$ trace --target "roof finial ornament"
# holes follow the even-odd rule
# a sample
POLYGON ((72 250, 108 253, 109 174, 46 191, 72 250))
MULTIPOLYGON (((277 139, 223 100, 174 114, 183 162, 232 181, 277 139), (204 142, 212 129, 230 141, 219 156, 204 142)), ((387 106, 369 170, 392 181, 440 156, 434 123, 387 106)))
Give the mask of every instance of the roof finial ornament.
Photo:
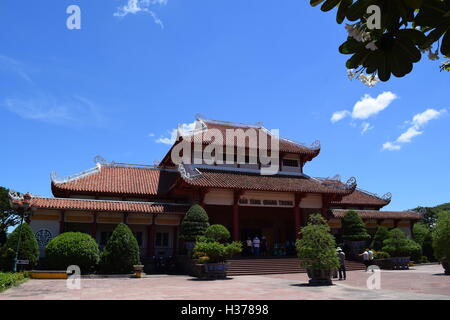
POLYGON ((10 199, 15 200, 23 200, 24 198, 23 194, 21 194, 21 193, 14 190, 9 190, 8 195, 10 199))
POLYGON ((346 183, 347 189, 355 189, 357 184, 356 179, 355 177, 352 177, 348 179, 346 183))
POLYGON ((93 160, 94 160, 94 163, 99 164, 106 164, 107 162, 107 160, 101 156, 100 155, 96 155, 93 160))
POLYGON ((197 113, 195 116, 196 120, 200 120, 204 119, 204 117, 201 113, 197 113))
POLYGON ((382 199, 388 202, 390 202, 392 198, 392 194, 389 192, 388 192, 382 196, 382 199))
POLYGON ((329 179, 337 181, 341 181, 341 175, 340 174, 336 174, 336 175, 329 179))
POLYGON ((312 149, 316 149, 316 150, 321 148, 321 144, 319 140, 315 140, 311 145, 310 148, 312 149))

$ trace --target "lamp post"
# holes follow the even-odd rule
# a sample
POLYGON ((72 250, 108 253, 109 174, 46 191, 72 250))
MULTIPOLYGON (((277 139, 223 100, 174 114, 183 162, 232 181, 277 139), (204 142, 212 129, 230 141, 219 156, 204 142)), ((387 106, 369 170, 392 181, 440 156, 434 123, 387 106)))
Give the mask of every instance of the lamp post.
POLYGON ((21 222, 19 228, 19 232, 17 245, 15 255, 13 262, 13 266, 12 270, 15 274, 17 271, 17 263, 19 252, 21 240, 21 236, 23 223, 25 215, 28 211, 29 207, 29 203, 26 201, 24 201, 23 204, 23 208, 21 208, 20 207, 19 212, 21 212, 21 222))

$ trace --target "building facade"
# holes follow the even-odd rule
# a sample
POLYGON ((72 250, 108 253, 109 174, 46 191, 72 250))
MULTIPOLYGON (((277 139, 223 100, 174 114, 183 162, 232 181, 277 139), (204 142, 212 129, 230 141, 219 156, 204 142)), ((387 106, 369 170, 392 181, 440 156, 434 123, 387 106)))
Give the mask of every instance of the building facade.
POLYGON ((332 178, 317 178, 309 176, 304 172, 305 165, 320 154, 320 143, 308 146, 279 137, 276 147, 272 139, 273 134, 261 125, 248 125, 197 118, 195 130, 180 135, 160 163, 154 166, 109 163, 98 157, 94 168, 63 179, 56 174, 51 175, 52 198, 39 197, 28 194, 21 196, 10 196, 14 205, 30 207, 32 214, 27 218, 44 255, 45 245, 55 236, 68 231, 78 231, 91 234, 101 247, 105 245, 115 226, 122 221, 131 227, 140 245, 142 257, 176 254, 179 244, 179 226, 190 205, 199 204, 206 209, 212 224, 218 223, 226 226, 231 232, 233 240, 244 240, 251 236, 266 236, 269 246, 294 240, 310 214, 321 213, 328 221, 333 233, 339 237, 342 217, 350 209, 355 210, 365 222, 369 232, 374 233, 379 224, 390 228, 399 227, 410 235, 414 223, 420 219, 419 213, 407 211, 381 211, 391 200, 391 194, 381 197, 358 188, 354 177, 343 183, 338 175, 332 178), (262 144, 272 156, 277 152, 277 174, 261 175, 261 168, 267 165, 260 154, 262 144), (193 151, 188 155, 185 148, 183 156, 191 159, 180 164, 173 161, 174 151, 183 143, 191 146, 193 151), (228 147, 226 154, 232 154, 231 161, 225 161, 225 156, 217 151, 216 146, 228 147), (219 141, 211 139, 211 133, 222 133, 224 138, 219 141), (201 158, 209 147, 213 149, 209 159, 201 158), (257 139, 256 144, 252 144, 248 134, 250 130, 257 139), (228 131, 236 133, 231 140, 228 131), (269 143, 261 144, 266 137, 269 143), (236 143, 239 139, 243 144, 236 143))

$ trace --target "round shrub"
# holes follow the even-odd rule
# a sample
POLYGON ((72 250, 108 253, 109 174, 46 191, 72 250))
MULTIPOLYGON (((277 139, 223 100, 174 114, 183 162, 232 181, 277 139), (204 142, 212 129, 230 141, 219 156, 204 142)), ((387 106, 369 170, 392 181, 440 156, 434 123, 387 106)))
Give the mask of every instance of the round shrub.
POLYGON ((33 268, 36 264, 39 258, 39 247, 35 237, 30 227, 27 223, 23 223, 22 226, 18 226, 8 237, 5 244, 1 250, 0 255, 1 268, 6 271, 12 270, 15 255, 19 238, 19 232, 20 234, 20 247, 18 253, 18 260, 29 260, 29 264, 26 268, 33 268))
POLYGON ((140 257, 139 246, 137 241, 130 228, 122 223, 115 228, 102 253, 101 257, 100 268, 102 272, 111 273, 130 273, 133 269, 133 265, 139 264, 140 257))
POLYGON ((375 251, 374 254, 374 259, 386 259, 390 258, 390 254, 386 252, 380 251, 375 251))
POLYGON ((191 242, 196 240, 198 236, 202 236, 205 234, 206 230, 209 226, 209 218, 205 210, 199 205, 193 205, 188 211, 185 216, 180 226, 180 238, 186 241, 191 242))
POLYGON ((46 261, 49 267, 55 269, 64 270, 71 265, 78 265, 83 273, 91 271, 99 261, 99 250, 98 245, 94 238, 87 234, 79 232, 67 232, 59 235, 51 240, 46 247, 46 261))
POLYGON ((422 250, 419 244, 412 240, 408 239, 405 233, 399 228, 396 228, 389 231, 389 235, 387 239, 383 241, 384 246, 383 246, 382 250, 390 254, 391 257, 401 257, 410 256, 411 260, 417 261, 421 259, 422 255, 422 250))
POLYGON ((433 243, 432 243, 435 255, 436 258, 441 260, 446 259, 450 259, 450 211, 446 211, 439 213, 435 229, 432 235, 433 243))
POLYGON ((217 241, 223 243, 229 240, 231 236, 230 232, 228 230, 225 226, 219 224, 215 224, 208 227, 205 232, 205 237, 206 237, 215 241, 217 241))
POLYGON ((370 240, 370 236, 367 232, 367 230, 363 221, 354 210, 350 210, 346 212, 346 213, 342 221, 342 232, 344 240, 353 241, 357 241, 370 240))
POLYGON ((239 242, 233 242, 229 244, 224 244, 214 241, 202 242, 204 241, 196 241, 193 251, 193 257, 198 259, 204 263, 215 263, 224 262, 231 257, 236 254, 242 251, 242 244, 239 242))

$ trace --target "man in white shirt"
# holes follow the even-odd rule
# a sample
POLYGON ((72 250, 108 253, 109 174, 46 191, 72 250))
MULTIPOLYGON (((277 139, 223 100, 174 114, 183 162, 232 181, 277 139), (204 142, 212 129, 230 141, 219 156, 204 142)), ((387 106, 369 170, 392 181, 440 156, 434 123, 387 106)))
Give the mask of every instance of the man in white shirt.
POLYGON ((255 256, 259 256, 260 246, 260 240, 256 235, 253 240, 253 244, 254 254, 255 256))
POLYGON ((363 257, 363 261, 366 267, 366 270, 370 264, 369 250, 367 249, 361 254, 359 255, 363 257))

